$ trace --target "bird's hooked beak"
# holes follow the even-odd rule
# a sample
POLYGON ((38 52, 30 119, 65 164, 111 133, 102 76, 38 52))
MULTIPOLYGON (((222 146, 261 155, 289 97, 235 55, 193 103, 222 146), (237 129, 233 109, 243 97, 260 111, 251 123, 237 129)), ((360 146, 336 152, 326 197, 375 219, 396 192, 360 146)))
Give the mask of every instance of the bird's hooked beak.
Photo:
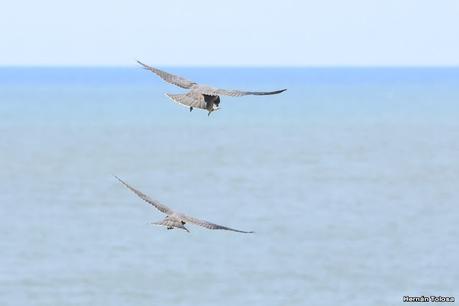
POLYGON ((209 117, 211 113, 221 109, 221 107, 214 105, 213 106, 212 112, 211 110, 210 112, 209 110, 208 115, 209 117))

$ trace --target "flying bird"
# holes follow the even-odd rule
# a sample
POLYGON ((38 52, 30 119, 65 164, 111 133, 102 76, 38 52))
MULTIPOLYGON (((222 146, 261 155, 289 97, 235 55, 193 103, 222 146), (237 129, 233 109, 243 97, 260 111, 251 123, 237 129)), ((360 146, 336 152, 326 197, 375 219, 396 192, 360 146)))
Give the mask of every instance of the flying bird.
POLYGON ((161 212, 167 215, 162 221, 152 223, 156 225, 165 226, 168 230, 176 228, 185 230, 188 232, 190 231, 184 226, 187 222, 195 224, 204 227, 208 229, 217 230, 227 230, 242 233, 253 233, 253 231, 243 231, 212 223, 207 221, 191 217, 174 211, 168 207, 153 199, 149 197, 140 191, 129 185, 118 177, 116 175, 115 178, 117 179, 130 190, 143 200, 153 206, 161 212))
POLYGON ((195 108, 198 108, 207 110, 209 115, 214 111, 220 109, 220 95, 236 97, 248 95, 269 95, 278 94, 284 92, 286 89, 267 92, 228 90, 216 88, 190 81, 182 77, 168 73, 159 69, 149 66, 139 61, 136 61, 146 69, 151 71, 167 82, 182 88, 190 90, 185 94, 174 94, 166 93, 165 95, 175 102, 189 108, 190 112, 195 108))

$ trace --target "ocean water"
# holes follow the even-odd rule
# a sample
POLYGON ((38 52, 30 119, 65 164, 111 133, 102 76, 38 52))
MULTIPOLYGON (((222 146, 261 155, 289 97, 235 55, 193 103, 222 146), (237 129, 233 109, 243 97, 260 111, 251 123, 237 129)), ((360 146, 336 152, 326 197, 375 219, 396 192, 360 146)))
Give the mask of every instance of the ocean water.
POLYGON ((267 90, 289 88, 282 95, 258 97, 222 98, 222 109, 208 117, 206 111, 190 111, 171 102, 162 94, 183 92, 143 70, 114 68, 97 69, 2 68, 0 74, 0 305, 351 305, 400 305, 404 295, 439 295, 459 297, 459 68, 318 69, 170 68, 174 72, 200 82, 228 88, 267 90), (168 230, 149 224, 164 217, 117 182, 113 174, 176 210, 223 225, 257 232, 251 235, 208 230, 188 224, 190 231, 168 230))

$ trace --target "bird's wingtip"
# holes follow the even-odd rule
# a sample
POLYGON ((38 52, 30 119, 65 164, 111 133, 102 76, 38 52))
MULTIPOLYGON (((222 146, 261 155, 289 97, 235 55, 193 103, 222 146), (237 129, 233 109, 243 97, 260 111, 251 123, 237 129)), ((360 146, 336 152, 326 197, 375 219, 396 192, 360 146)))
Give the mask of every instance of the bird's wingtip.
POLYGON ((113 175, 114 177, 115 178, 124 185, 127 185, 122 179, 115 175, 113 175))
POLYGON ((148 69, 148 65, 145 64, 138 60, 136 60, 138 64, 140 64, 143 68, 148 69))

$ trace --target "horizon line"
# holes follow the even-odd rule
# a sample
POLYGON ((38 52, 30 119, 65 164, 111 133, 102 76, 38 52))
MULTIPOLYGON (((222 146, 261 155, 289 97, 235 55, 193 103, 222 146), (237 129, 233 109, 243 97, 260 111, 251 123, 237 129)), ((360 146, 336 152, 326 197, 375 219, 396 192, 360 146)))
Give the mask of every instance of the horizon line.
MULTIPOLYGON (((459 64, 447 65, 158 65, 154 64, 151 66, 169 68, 179 68, 192 69, 196 68, 211 69, 217 69, 221 68, 230 69, 239 69, 243 68, 252 69, 430 69, 436 69, 440 68, 449 69, 455 69, 459 68, 459 64)), ((121 69, 132 69, 141 68, 138 64, 126 65, 34 65, 36 64, 29 65, 4 65, 0 64, 0 69, 121 69)))

